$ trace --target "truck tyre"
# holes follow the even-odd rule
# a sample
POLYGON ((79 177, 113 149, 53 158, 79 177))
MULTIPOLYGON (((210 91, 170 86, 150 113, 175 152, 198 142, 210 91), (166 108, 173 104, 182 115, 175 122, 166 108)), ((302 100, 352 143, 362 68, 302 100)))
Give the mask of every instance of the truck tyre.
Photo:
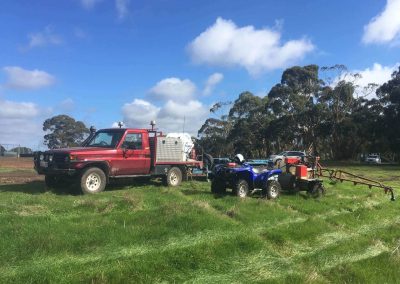
POLYGON ((243 198, 247 197, 249 194, 249 186, 246 180, 240 179, 235 185, 234 192, 238 197, 243 198))
POLYGON ((279 197, 281 189, 281 186, 279 182, 274 180, 273 180, 266 182, 266 187, 263 191, 264 194, 262 194, 268 198, 266 199, 275 199, 279 197))
POLYGON ((171 186, 173 187, 178 186, 181 184, 182 180, 182 171, 177 167, 173 167, 169 169, 166 176, 166 182, 167 186, 171 186))
POLYGON ((226 192, 226 186, 224 181, 220 179, 216 178, 213 178, 211 184, 211 192, 214 194, 225 194, 226 192))
POLYGON ((104 172, 100 168, 94 167, 90 167, 85 170, 82 174, 80 179, 80 183, 82 191, 85 194, 91 194, 98 193, 104 191, 104 190, 106 186, 106 176, 104 172))

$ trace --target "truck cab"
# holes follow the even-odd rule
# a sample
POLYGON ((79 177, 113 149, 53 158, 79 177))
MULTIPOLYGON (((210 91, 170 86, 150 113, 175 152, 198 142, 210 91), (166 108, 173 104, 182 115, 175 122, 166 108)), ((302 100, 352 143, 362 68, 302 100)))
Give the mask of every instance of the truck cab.
POLYGON ((178 137, 169 139, 160 132, 144 129, 122 128, 113 128, 109 129, 102 129, 94 133, 79 147, 56 149, 36 153, 34 159, 35 170, 40 174, 45 175, 46 186, 55 187, 59 182, 72 179, 79 180, 83 193, 94 193, 103 191, 110 179, 118 178, 144 176, 160 176, 165 178, 167 185, 177 186, 193 167, 202 168, 203 163, 182 155, 182 144, 178 137))

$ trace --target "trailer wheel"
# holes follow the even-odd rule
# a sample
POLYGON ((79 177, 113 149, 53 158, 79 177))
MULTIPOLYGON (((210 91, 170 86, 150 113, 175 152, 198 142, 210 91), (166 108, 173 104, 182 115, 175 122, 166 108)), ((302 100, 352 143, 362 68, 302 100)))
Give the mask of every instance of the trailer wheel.
POLYGON ((226 186, 224 181, 220 179, 216 178, 213 178, 211 184, 211 192, 214 194, 225 194, 226 192, 226 186))
POLYGON ((106 176, 104 172, 100 168, 94 167, 90 167, 85 170, 82 174, 80 179, 80 183, 82 191, 85 194, 91 194, 98 193, 104 191, 104 190, 106 186, 106 176))
POLYGON ((267 181, 266 186, 264 190, 263 195, 267 197, 267 199, 275 199, 279 197, 281 189, 281 186, 279 182, 274 180, 270 180, 272 181, 267 181))
POLYGON ((166 182, 167 186, 171 186, 173 187, 178 186, 181 184, 182 180, 182 171, 177 167, 173 167, 169 169, 166 176, 166 182))
POLYGON ((325 193, 325 189, 322 183, 320 182, 316 182, 308 192, 309 195, 314 198, 318 198, 322 197, 325 193))
POLYGON ((247 197, 249 194, 249 186, 246 180, 240 179, 235 185, 234 192, 238 197, 243 198, 247 197))

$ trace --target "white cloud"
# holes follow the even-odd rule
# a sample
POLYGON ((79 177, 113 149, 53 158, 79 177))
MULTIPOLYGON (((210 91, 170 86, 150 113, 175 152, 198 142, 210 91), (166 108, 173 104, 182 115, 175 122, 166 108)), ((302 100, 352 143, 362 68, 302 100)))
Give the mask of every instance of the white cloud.
POLYGON ((88 9, 92 9, 95 5, 101 1, 102 0, 81 0, 81 3, 84 8, 88 9))
POLYGON ((28 37, 29 41, 27 46, 22 48, 22 50, 26 50, 31 49, 37 47, 43 47, 49 45, 59 45, 63 43, 62 37, 58 35, 53 32, 53 28, 51 26, 47 26, 43 31, 29 34, 28 37))
MULTIPOLYGON (((197 135, 198 130, 207 117, 208 113, 208 109, 199 101, 193 100, 186 102, 180 102, 168 101, 163 107, 158 107, 147 101, 136 99, 132 103, 126 104, 122 107, 123 119, 125 125, 129 127, 144 128, 150 128, 150 120, 155 120, 157 124, 157 128, 162 131, 167 133, 170 132, 182 132, 183 129, 193 135, 197 135)), ((117 125, 113 123, 113 127, 117 125)))
POLYGON ((33 103, 24 102, 0 101, 0 119, 29 119, 33 117, 35 117, 39 114, 39 110, 37 106, 33 103))
POLYGON ((180 102, 168 101, 163 107, 160 112, 159 118, 165 118, 167 117, 172 118, 190 118, 198 118, 198 117, 203 115, 205 110, 205 109, 202 104, 202 103, 196 100, 190 100, 192 101, 184 102, 180 102))
POLYGON ((128 126, 132 127, 145 128, 149 127, 150 120, 155 120, 159 114, 160 108, 144 100, 138 99, 134 99, 133 103, 127 103, 122 107, 122 111, 124 123, 128 126))
POLYGON ((27 70, 17 66, 9 66, 2 68, 6 73, 8 77, 7 79, 6 86, 10 88, 21 89, 37 89, 49 86, 55 83, 55 78, 50 74, 44 71, 38 70, 37 69, 33 70, 27 70))
POLYGON ((349 81, 356 85, 355 94, 357 96, 361 96, 369 99, 377 97, 375 92, 378 87, 390 80, 393 72, 397 70, 400 65, 400 63, 396 63, 395 65, 391 66, 383 66, 378 63, 374 63, 372 67, 369 67, 363 70, 353 70, 349 72, 344 73, 334 79, 331 85, 333 87, 341 80, 349 81), (369 84, 376 84, 376 86, 369 86, 369 84), (354 74, 361 75, 355 77, 354 74))
POLYGON ((374 83, 380 85, 390 80, 391 78, 392 73, 398 68, 399 64, 395 64, 394 66, 382 66, 382 65, 378 63, 374 63, 372 67, 373 68, 367 68, 363 70, 357 70, 353 72, 361 74, 361 78, 357 80, 357 84, 363 87, 367 86, 370 83, 374 83))
POLYGON ((196 91, 196 87, 190 80, 186 79, 182 80, 178 78, 167 78, 160 81, 153 87, 149 90, 149 94, 152 98, 166 101, 170 100, 179 101, 186 101, 191 99, 194 95, 196 91))
POLYGON ((214 73, 207 79, 203 92, 204 95, 210 95, 213 91, 216 85, 222 81, 224 77, 223 74, 219 73, 214 73))
POLYGON ((36 148, 42 139, 43 133, 41 123, 37 121, 41 114, 41 111, 36 104, 28 102, 16 102, 4 100, 0 102, 0 144, 17 144, 24 146, 32 147, 36 148))
POLYGON ((386 6, 382 12, 378 15, 370 20, 370 21, 364 28, 364 32, 363 36, 362 41, 367 44, 372 43, 389 43, 399 38, 400 34, 400 0, 387 0, 386 6))
POLYGON ((116 8, 118 16, 118 18, 122 20, 123 19, 127 16, 129 12, 128 7, 130 0, 116 0, 115 3, 116 8))
POLYGON ((266 28, 256 30, 254 26, 237 27, 233 21, 218 18, 215 23, 193 40, 188 46, 189 52, 194 62, 200 64, 206 64, 222 66, 240 66, 245 68, 253 75, 258 74, 264 71, 285 67, 301 59, 308 53, 312 51, 314 47, 310 40, 305 39, 291 40, 281 44, 281 33, 277 30, 266 28))
MULTIPOLYGON (((126 126, 131 127, 149 128, 150 120, 155 120, 157 124, 157 128, 164 132, 182 132, 183 129, 192 135, 197 135, 198 130, 204 122, 209 113, 209 108, 204 106, 204 104, 194 98, 196 91, 196 85, 187 79, 183 80, 176 78, 167 78, 158 82, 155 86, 150 89, 149 94, 152 101, 159 103, 159 106, 142 99, 134 99, 132 103, 125 104, 122 108, 123 120, 126 126)), ((210 89, 223 79, 223 74, 215 73, 208 78, 206 84, 210 89)), ((115 127, 117 124, 113 124, 115 127)))

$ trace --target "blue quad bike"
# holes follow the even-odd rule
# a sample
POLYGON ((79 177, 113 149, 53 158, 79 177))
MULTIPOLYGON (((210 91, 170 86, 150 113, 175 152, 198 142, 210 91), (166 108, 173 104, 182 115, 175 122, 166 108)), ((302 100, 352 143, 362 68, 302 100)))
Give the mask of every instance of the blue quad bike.
POLYGON ((233 193, 239 197, 243 198, 248 196, 257 192, 261 192, 261 196, 270 199, 275 199, 280 195, 281 187, 280 183, 278 181, 278 176, 282 173, 282 169, 271 169, 267 167, 255 167, 245 162, 240 163, 231 163, 216 165, 209 177, 212 181, 211 186, 211 192, 215 194, 225 194, 228 187, 231 188, 233 193))

